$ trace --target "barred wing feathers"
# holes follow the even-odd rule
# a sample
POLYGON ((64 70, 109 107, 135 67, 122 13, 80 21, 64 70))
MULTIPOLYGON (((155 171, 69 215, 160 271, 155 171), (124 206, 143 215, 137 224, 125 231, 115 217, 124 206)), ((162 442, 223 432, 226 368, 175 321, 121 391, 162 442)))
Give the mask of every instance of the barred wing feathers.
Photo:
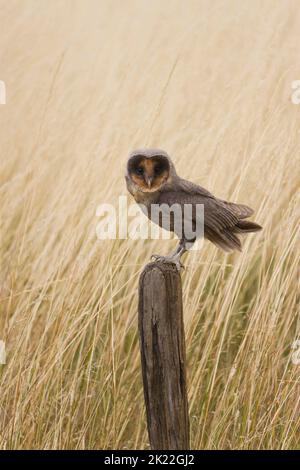
MULTIPOLYGON (((237 250, 241 251, 241 242, 237 235, 240 234, 259 231, 262 227, 255 223, 243 219, 245 219, 253 214, 253 210, 245 205, 232 203, 215 198, 211 193, 203 188, 188 181, 180 179, 176 185, 175 190, 167 190, 162 192, 158 200, 158 204, 166 204, 170 206, 174 204, 180 204, 183 210, 184 204, 204 204, 204 237, 225 251, 237 250)), ((195 218, 196 211, 193 212, 195 218)))

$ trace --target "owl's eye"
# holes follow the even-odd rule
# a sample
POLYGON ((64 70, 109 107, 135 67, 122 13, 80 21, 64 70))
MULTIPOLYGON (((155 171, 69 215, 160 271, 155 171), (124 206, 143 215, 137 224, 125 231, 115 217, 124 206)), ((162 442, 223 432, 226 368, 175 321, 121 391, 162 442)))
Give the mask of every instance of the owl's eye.
POLYGON ((156 175, 158 175, 164 170, 163 165, 158 164, 157 166, 156 164, 154 171, 156 175))
POLYGON ((142 167, 137 167, 135 170, 136 174, 139 175, 143 175, 144 171, 142 167))

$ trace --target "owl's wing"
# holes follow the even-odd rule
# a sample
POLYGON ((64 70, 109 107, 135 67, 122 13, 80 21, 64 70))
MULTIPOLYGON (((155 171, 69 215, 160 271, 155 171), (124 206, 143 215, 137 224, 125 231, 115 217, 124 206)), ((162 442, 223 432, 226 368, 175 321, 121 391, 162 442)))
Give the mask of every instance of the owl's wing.
POLYGON ((178 179, 175 183, 175 189, 179 191, 182 191, 186 193, 191 194, 202 196, 215 199, 215 198, 209 191, 202 187, 185 179, 179 178, 178 179))
POLYGON ((204 188, 196 184, 184 179, 178 178, 175 184, 175 190, 186 192, 186 193, 205 197, 217 201, 217 204, 223 207, 228 210, 235 215, 240 219, 247 218, 251 216, 255 212, 251 208, 246 205, 242 204, 238 204, 219 199, 214 196, 214 195, 204 188))
MULTIPOLYGON (((258 230, 253 222, 242 222, 247 225, 247 230, 245 230, 239 217, 237 211, 232 211, 230 205, 227 207, 223 201, 219 200, 209 193, 193 192, 179 191, 162 192, 158 200, 158 204, 166 204, 169 206, 176 204, 181 206, 182 214, 184 214, 184 206, 189 203, 195 208, 197 204, 203 204, 204 208, 204 236, 212 242, 226 251, 230 251, 236 249, 241 251, 241 243, 236 234, 245 231, 252 231, 258 230)), ((202 222, 196 219, 198 211, 194 210, 192 215, 194 224, 202 222)))

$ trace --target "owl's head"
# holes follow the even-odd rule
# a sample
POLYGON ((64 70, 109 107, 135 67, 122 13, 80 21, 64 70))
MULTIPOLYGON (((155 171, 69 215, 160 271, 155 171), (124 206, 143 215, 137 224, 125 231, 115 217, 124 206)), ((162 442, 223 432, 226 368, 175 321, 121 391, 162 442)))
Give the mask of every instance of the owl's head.
POLYGON ((131 153, 127 164, 127 176, 141 192, 154 192, 158 190, 167 182, 170 175, 170 171, 171 167, 168 155, 163 150, 149 149, 145 150, 139 150, 131 153))

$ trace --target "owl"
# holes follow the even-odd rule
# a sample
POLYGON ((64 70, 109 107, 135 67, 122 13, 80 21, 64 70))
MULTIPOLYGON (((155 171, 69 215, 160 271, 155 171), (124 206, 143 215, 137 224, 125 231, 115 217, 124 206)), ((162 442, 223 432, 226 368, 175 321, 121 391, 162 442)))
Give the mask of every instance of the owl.
POLYGON ((241 242, 238 235, 262 230, 261 226, 246 219, 253 214, 253 210, 248 206, 225 201, 216 197, 208 191, 200 186, 184 179, 179 176, 171 159, 165 151, 157 149, 145 149, 132 151, 128 158, 126 175, 125 176, 127 188, 146 215, 154 222, 160 226, 176 234, 179 238, 179 243, 175 251, 168 256, 152 255, 155 260, 174 263, 179 271, 183 266, 180 261, 182 256, 194 243, 201 235, 218 247, 226 251, 241 250, 241 242), (202 221, 196 207, 204 207, 204 216, 202 221), (174 208, 175 206, 177 210, 168 212, 169 218, 163 217, 169 208, 174 208), (187 217, 185 214, 187 206, 190 210, 187 217), (203 230, 195 231, 197 225, 203 230), (186 226, 190 226, 187 231, 186 226))

